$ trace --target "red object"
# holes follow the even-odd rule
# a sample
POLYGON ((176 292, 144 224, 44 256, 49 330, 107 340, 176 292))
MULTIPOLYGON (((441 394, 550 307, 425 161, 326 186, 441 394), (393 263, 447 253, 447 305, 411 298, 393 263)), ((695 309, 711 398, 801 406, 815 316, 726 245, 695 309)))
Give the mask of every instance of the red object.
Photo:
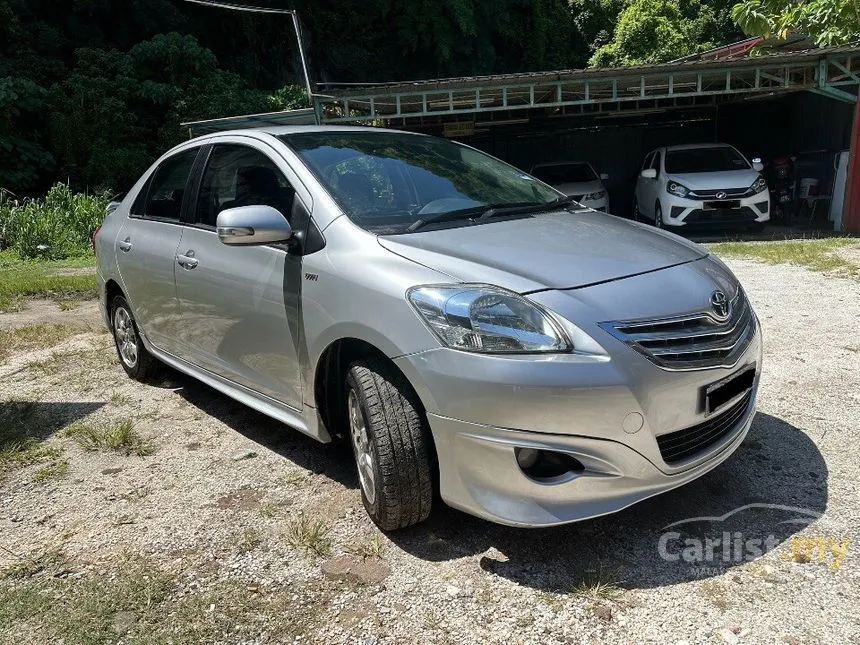
POLYGON ((849 156, 847 181, 843 213, 843 226, 845 232, 860 233, 860 100, 855 106, 855 111, 849 156))
POLYGON ((101 229, 102 225, 99 225, 93 234, 91 240, 92 240, 92 244, 93 252, 95 252, 96 243, 96 239, 101 229))

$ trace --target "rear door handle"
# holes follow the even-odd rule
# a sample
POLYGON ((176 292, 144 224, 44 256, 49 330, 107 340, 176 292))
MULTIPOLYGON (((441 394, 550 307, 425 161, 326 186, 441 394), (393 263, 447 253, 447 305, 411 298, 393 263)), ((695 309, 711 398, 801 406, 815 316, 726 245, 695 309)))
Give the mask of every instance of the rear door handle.
POLYGON ((187 269, 191 269, 195 268, 198 264, 198 259, 195 258, 195 253, 193 250, 189 250, 183 255, 178 255, 176 259, 177 259, 177 263, 187 269))
POLYGON ((129 252, 132 248, 132 244, 128 236, 126 239, 117 243, 118 247, 124 252, 129 252))

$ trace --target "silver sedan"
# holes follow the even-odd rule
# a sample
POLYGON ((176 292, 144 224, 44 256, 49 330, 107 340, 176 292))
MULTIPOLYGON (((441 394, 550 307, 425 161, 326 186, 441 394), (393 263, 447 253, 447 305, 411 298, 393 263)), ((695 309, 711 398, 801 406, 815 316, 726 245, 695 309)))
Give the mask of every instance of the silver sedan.
POLYGON ((147 381, 164 363, 322 442, 341 439, 352 444, 364 506, 384 531, 406 527, 428 518, 436 489, 447 504, 495 522, 532 527, 559 524, 609 513, 697 478, 729 457, 742 442, 752 422, 761 367, 760 325, 741 287, 728 268, 702 248, 675 235, 583 208, 536 178, 468 146, 427 136, 369 128, 287 127, 219 133, 188 141, 159 158, 107 218, 95 237, 103 314, 114 336, 121 365, 132 378, 147 381))

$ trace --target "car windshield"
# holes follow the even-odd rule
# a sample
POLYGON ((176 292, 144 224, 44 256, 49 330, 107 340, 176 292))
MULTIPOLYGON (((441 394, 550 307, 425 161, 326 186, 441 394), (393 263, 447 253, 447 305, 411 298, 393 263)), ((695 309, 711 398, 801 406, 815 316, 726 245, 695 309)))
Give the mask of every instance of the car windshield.
POLYGON ((539 179, 550 185, 559 185, 569 183, 581 183, 594 181, 599 179, 589 164, 585 163, 567 163, 565 164, 556 164, 541 166, 537 166, 532 170, 532 174, 539 179))
POLYGON ((367 230, 381 234, 406 232, 410 227, 414 230, 431 219, 435 221, 451 221, 448 226, 464 225, 468 220, 465 214, 492 206, 533 205, 551 204, 563 195, 525 173, 486 154, 443 139, 405 133, 338 131, 317 131, 283 135, 279 138, 294 150, 315 174, 351 220, 367 230), (456 217, 458 211, 465 212, 462 220, 456 217))
POLYGON ((727 146, 718 146, 716 147, 696 148, 673 150, 668 150, 666 155, 665 168, 667 173, 675 174, 717 172, 750 169, 749 164, 735 149, 727 146))

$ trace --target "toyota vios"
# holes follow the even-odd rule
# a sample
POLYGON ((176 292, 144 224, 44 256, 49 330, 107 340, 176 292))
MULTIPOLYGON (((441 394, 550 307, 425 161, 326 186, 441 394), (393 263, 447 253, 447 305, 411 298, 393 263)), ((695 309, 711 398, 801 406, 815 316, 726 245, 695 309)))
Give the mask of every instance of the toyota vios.
POLYGON ((762 360, 759 323, 739 283, 725 266, 701 247, 665 232, 582 208, 537 179, 470 147, 423 135, 365 128, 293 127, 219 133, 188 141, 165 154, 145 173, 95 235, 102 308, 124 369, 132 378, 147 380, 162 362, 324 443, 342 437, 352 444, 364 506, 381 529, 392 530, 420 522, 430 513, 436 487, 450 506, 497 522, 534 527, 569 522, 612 512, 695 479, 727 459, 742 442, 752 422, 762 360))
POLYGON ((751 163, 732 146, 721 144, 695 144, 660 148, 646 155, 636 185, 634 199, 634 220, 642 218, 658 227, 687 227, 699 225, 759 229, 770 219, 770 197, 766 181, 760 173, 762 165, 757 159, 751 163))

